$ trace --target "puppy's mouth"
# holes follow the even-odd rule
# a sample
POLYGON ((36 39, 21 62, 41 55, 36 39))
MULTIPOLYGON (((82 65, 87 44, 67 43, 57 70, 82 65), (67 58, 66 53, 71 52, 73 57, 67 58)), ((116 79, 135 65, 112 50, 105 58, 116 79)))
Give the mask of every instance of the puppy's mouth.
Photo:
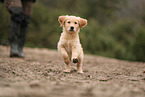
POLYGON ((74 29, 70 29, 69 31, 74 31, 74 29))

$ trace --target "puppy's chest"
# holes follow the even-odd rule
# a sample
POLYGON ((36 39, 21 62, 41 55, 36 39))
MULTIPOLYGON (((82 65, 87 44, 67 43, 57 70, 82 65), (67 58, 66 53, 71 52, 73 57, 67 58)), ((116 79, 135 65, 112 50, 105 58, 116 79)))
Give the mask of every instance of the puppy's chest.
POLYGON ((71 52, 72 50, 72 43, 69 41, 68 41, 64 43, 64 46, 67 52, 71 52))

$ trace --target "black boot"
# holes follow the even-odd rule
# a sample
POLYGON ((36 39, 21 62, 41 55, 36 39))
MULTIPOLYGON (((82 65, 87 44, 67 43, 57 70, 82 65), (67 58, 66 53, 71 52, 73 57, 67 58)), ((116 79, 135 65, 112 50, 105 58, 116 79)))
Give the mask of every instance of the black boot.
POLYGON ((10 57, 19 57, 18 44, 18 39, 20 28, 20 23, 15 22, 11 21, 9 26, 10 28, 10 32, 9 30, 10 34, 9 33, 10 37, 9 40, 11 49, 10 50, 10 57))
POLYGON ((30 21, 30 19, 31 17, 27 15, 24 15, 24 19, 21 24, 20 33, 18 38, 19 42, 18 45, 19 57, 23 57, 22 58, 24 57, 23 51, 23 48, 25 43, 27 31, 28 29, 28 25, 30 21))
MULTIPOLYGON (((10 34, 10 44, 11 48, 10 53, 10 57, 21 57, 25 56, 20 53, 21 52, 23 51, 20 51, 20 45, 19 47, 20 42, 18 42, 22 40, 20 40, 22 35, 21 34, 21 26, 25 18, 23 13, 23 9, 22 6, 16 7, 18 6, 9 6, 8 9, 10 13, 11 17, 10 20, 11 18, 10 27, 10 32, 9 30, 10 34)), ((10 0, 6 0, 8 1, 10 0)), ((21 3, 20 1, 19 3, 21 3)))
POLYGON ((18 38, 19 42, 18 40, 18 47, 19 57, 23 58, 24 56, 23 49, 25 42, 26 35, 27 29, 27 27, 25 27, 21 26, 20 32, 20 36, 18 38))

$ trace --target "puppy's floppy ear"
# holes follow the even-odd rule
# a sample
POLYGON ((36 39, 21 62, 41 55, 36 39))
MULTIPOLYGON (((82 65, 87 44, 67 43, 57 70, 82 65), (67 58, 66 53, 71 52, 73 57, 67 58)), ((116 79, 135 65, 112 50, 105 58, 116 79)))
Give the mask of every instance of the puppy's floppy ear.
POLYGON ((58 21, 60 22, 60 26, 61 28, 64 24, 66 17, 67 16, 59 16, 58 21))
POLYGON ((80 18, 79 22, 80 28, 82 28, 87 25, 87 20, 82 18, 80 18))

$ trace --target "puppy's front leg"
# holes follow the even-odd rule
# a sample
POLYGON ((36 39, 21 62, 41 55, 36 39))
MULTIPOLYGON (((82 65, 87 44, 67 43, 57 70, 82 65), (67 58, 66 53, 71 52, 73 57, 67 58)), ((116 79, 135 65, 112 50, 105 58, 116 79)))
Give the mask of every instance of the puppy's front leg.
POLYGON ((77 46, 73 46, 75 47, 72 47, 72 57, 73 63, 78 63, 79 59, 78 61, 78 56, 80 52, 80 50, 77 46))
POLYGON ((60 47, 62 48, 59 48, 59 50, 63 58, 66 65, 66 69, 65 72, 70 72, 71 70, 69 57, 64 47, 60 47))

